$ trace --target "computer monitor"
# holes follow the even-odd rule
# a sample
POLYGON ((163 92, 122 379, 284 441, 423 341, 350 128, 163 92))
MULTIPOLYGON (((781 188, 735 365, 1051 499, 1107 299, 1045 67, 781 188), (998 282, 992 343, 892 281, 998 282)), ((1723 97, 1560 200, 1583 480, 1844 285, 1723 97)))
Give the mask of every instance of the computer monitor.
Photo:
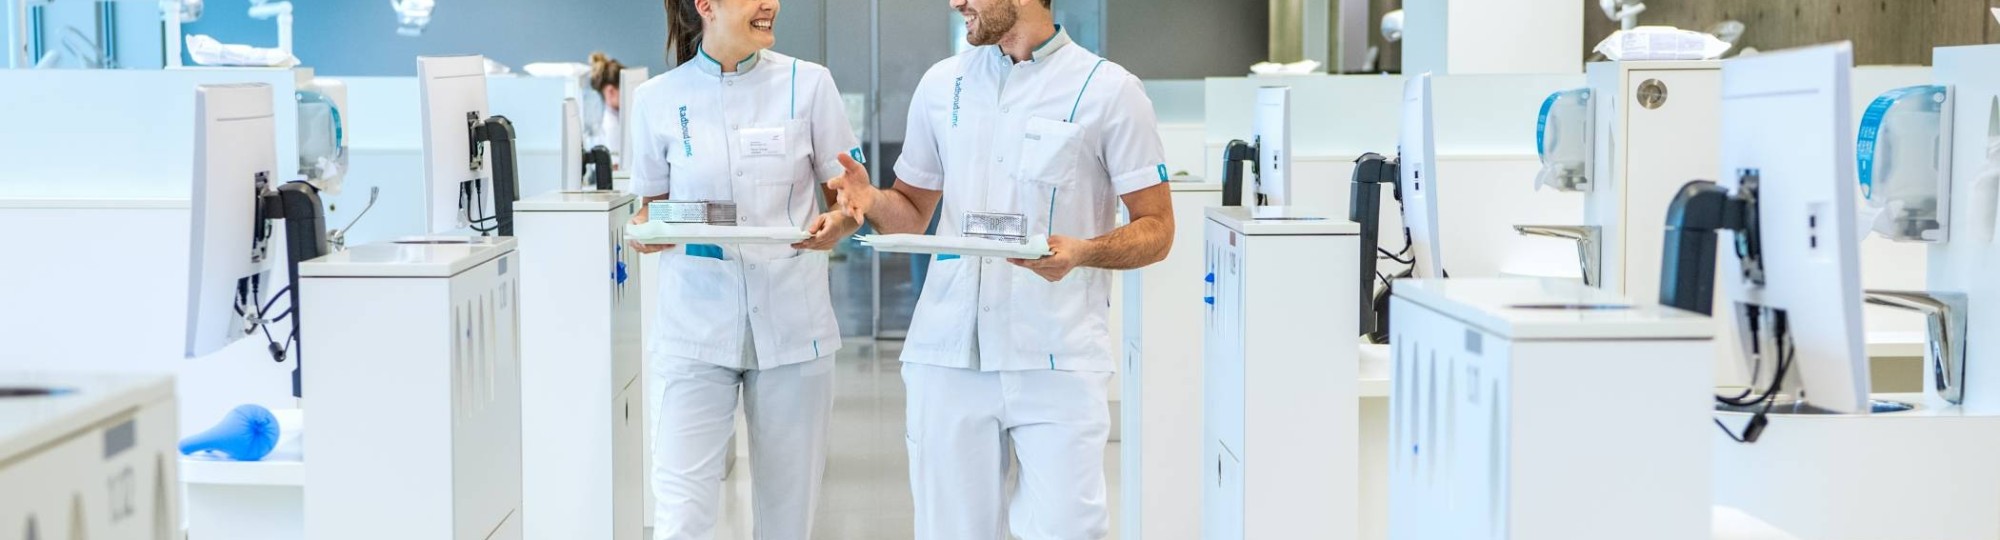
POLYGON ((1852 59, 1849 44, 1841 44, 1748 56, 1724 61, 1722 72, 1721 188, 1754 201, 1755 258, 1721 256, 1717 270, 1726 298, 1736 299, 1739 335, 1757 339, 1747 328, 1743 314, 1766 308, 1785 313, 1794 365, 1806 402, 1815 407, 1841 413, 1869 412, 1870 373, 1863 340, 1854 164, 1849 81, 1852 59))
POLYGON ((1446 277, 1445 259, 1440 239, 1438 182, 1434 171, 1436 159, 1434 146, 1431 77, 1429 73, 1412 76, 1404 85, 1399 150, 1399 186, 1402 197, 1404 226, 1409 234, 1410 252, 1413 257, 1412 275, 1420 280, 1446 277))
POLYGON ((212 354, 257 330, 252 321, 266 298, 281 286, 270 276, 277 236, 259 206, 278 181, 275 143, 277 136, 270 86, 259 84, 204 85, 196 88, 194 172, 191 198, 189 280, 184 356, 191 358, 212 354))
POLYGON ((1256 196, 1252 203, 1256 206, 1283 206, 1291 204, 1291 161, 1289 137, 1289 87, 1263 87, 1258 90, 1253 115, 1252 137, 1250 141, 1233 140, 1226 144, 1223 157, 1223 206, 1241 206, 1244 193, 1244 167, 1254 166, 1252 193, 1256 196))
POLYGON ((650 70, 646 67, 630 67, 621 71, 619 88, 620 92, 619 125, 618 133, 611 134, 618 143, 610 148, 612 157, 617 166, 622 168, 623 160, 622 156, 630 147, 630 134, 634 124, 634 103, 640 86, 650 78, 650 70))
POLYGON ((431 234, 470 232, 511 237, 511 206, 517 199, 518 181, 513 129, 504 117, 488 116, 484 57, 472 56, 418 57, 418 66, 423 124, 427 220, 431 234))
POLYGON ((1257 105, 1253 120, 1253 142, 1257 149, 1258 172, 1255 190, 1261 199, 1260 205, 1283 206, 1293 204, 1290 180, 1292 176, 1292 161, 1289 122, 1290 87, 1261 87, 1257 93, 1257 105))
POLYGON ((585 147, 585 140, 579 102, 574 98, 567 98, 563 101, 561 150, 562 174, 560 190, 577 190, 586 189, 583 176, 585 147))
POLYGON ((484 58, 479 56, 450 56, 446 57, 418 57, 418 66, 423 122, 423 154, 425 166, 427 222, 431 233, 446 233, 464 230, 474 225, 467 212, 493 208, 489 165, 472 157, 475 147, 470 132, 476 123, 486 118, 488 111, 484 58))

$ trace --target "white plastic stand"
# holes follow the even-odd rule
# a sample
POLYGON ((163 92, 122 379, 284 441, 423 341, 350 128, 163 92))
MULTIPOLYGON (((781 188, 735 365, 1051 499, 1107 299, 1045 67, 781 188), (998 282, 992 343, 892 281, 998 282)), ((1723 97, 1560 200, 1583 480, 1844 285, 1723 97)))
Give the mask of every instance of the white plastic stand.
POLYGON ((1210 540, 1288 538, 1309 530, 1317 538, 1348 540, 1357 535, 1358 479, 1357 311, 1358 225, 1338 215, 1296 209, 1228 207, 1207 209, 1204 280, 1212 274, 1205 320, 1203 537, 1210 540))
POLYGON ((303 400, 311 414, 312 432, 305 445, 312 464, 306 468, 306 539, 345 540, 360 538, 466 538, 510 540, 522 539, 521 493, 521 387, 517 307, 520 266, 511 238, 465 238, 362 245, 299 265, 301 339, 308 352, 303 359, 303 400))
MULTIPOLYGON (((302 439, 292 433, 282 433, 280 441, 270 454, 258 461, 245 462, 185 457, 181 459, 181 477, 187 497, 189 538, 203 540, 299 540, 305 536, 304 503, 305 468, 302 439)), ((286 432, 295 426, 283 426, 286 432)), ((273 411, 283 417, 284 411, 273 411)))
POLYGON ((179 537, 180 531, 177 436, 174 384, 166 375, 102 375, 29 372, 0 372, 0 390, 31 388, 59 389, 55 395, 9 397, 0 393, 0 534, 7 538, 147 540, 179 537))
POLYGON ((516 203, 516 236, 523 254, 522 271, 522 435, 524 527, 527 539, 594 538, 636 540, 644 533, 643 432, 647 409, 640 393, 641 339, 638 255, 624 245, 624 228, 636 212, 635 198, 628 193, 594 192, 555 192, 516 203))
POLYGON ((1198 538, 1201 530, 1202 410, 1202 330, 1199 324, 1204 310, 1203 251, 1206 218, 1202 209, 1220 204, 1221 184, 1209 182, 1169 183, 1175 214, 1175 235, 1169 258, 1144 269, 1118 273, 1122 283, 1122 348, 1125 354, 1120 409, 1121 537, 1130 540, 1184 540, 1198 538))
POLYGON ((1666 308, 1630 305, 1622 297, 1568 280, 1506 279, 1398 280, 1391 308, 1394 366, 1389 429, 1390 539, 1685 539, 1709 537, 1711 508, 1707 436, 1711 431, 1713 323, 1708 317, 1666 308))
MULTIPOLYGON (((1741 445, 1711 427, 1716 504, 1733 507, 1805 539, 1850 540, 1897 538, 2000 538, 2000 522, 1993 515, 2000 507, 2000 463, 1993 460, 1993 449, 2000 448, 2000 416, 1971 414, 1958 407, 1922 407, 1913 411, 1864 415, 1772 414, 1759 442, 1741 445)), ((1888 394, 1876 398, 1915 404, 1924 400, 1921 394, 1888 394)), ((1736 428, 1749 419, 1747 414, 1716 413, 1723 423, 1736 428)))

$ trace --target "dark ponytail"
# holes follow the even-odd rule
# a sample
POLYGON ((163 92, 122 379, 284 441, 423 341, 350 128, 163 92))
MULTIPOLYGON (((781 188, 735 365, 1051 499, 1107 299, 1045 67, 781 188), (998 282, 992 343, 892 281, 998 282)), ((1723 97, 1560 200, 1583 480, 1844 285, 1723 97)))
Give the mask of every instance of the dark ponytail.
POLYGON ((668 56, 674 59, 675 65, 687 63, 694 58, 697 52, 704 27, 704 23, 695 5, 695 0, 664 0, 668 29, 668 56))

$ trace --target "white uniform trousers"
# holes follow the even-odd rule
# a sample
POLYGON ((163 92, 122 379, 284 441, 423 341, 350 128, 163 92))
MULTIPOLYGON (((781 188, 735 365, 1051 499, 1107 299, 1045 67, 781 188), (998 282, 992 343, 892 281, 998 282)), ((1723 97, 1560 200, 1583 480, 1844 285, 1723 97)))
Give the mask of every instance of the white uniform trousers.
POLYGON ((1107 384, 1111 373, 1035 370, 990 372, 907 363, 901 368, 907 391, 907 438, 918 540, 1007 540, 1009 531, 1022 540, 1097 540, 1109 533, 1104 457, 1109 431, 1107 384), (1010 447, 1021 468, 1011 495, 1006 483, 1010 447))
POLYGON ((834 358, 830 355, 806 362, 764 370, 740 370, 692 360, 662 359, 658 368, 663 385, 654 448, 655 540, 712 540, 722 507, 722 487, 740 386, 747 421, 755 539, 802 540, 810 537, 827 454, 827 433, 833 399, 834 358))

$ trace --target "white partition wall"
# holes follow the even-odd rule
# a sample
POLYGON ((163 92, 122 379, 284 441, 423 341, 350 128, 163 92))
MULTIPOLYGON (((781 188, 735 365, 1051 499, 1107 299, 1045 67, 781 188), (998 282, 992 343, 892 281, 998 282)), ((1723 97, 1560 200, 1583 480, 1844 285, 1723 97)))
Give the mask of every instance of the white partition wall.
MULTIPOLYGON (((171 372, 176 375, 179 426, 188 433, 205 429, 238 404, 253 403, 272 408, 295 408, 290 386, 291 364, 273 362, 261 337, 243 340, 213 354, 184 359, 186 301, 188 242, 187 231, 194 151, 195 87, 202 84, 265 83, 280 103, 290 103, 295 88, 293 71, 277 69, 190 69, 167 71, 80 70, 0 70, 0 144, 0 245, 16 255, 0 265, 0 283, 23 285, 0 288, 0 364, 22 369, 171 372)), ((275 113, 280 171, 296 161, 295 110, 282 106, 275 113)))
MULTIPOLYGON (((348 131, 350 146, 350 172, 342 195, 324 198, 329 205, 328 224, 342 227, 365 207, 371 187, 381 189, 375 206, 347 237, 351 245, 425 233, 419 89, 415 77, 355 77, 342 79, 348 83, 352 129, 348 131)), ((515 126, 521 193, 545 193, 560 188, 562 103, 567 91, 567 79, 497 76, 488 78, 488 106, 492 114, 506 116, 515 126)))
MULTIPOLYGON (((270 85, 274 103, 292 103, 296 85, 290 69, 188 69, 165 71, 99 70, 0 70, 0 127, 0 187, 0 198, 71 199, 186 199, 192 179, 195 87, 202 84, 259 83, 270 85)), ((296 134, 296 111, 289 107, 279 107, 274 118, 278 134, 296 134)), ((278 147, 281 178, 294 171, 281 165, 297 163, 296 143, 287 136, 278 147)))
POLYGON ((1405 20, 1403 47, 1404 73, 1434 72, 1440 74, 1488 74, 1581 73, 1584 55, 1584 3, 1573 0, 1407 0, 1403 5, 1405 20))

